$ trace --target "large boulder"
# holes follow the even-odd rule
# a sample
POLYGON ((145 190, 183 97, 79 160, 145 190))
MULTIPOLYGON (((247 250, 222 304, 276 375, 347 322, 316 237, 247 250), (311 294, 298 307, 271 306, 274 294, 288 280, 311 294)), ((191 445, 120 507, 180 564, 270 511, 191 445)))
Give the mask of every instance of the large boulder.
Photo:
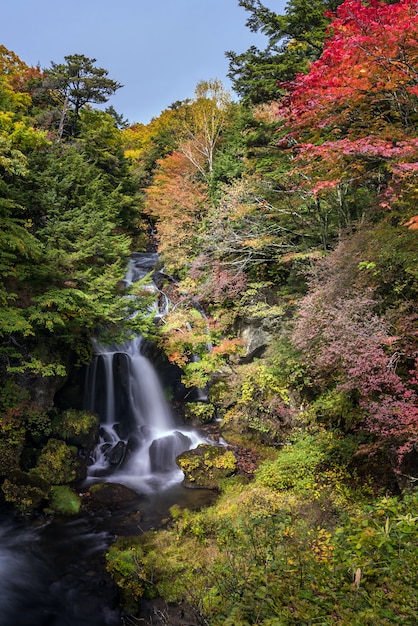
POLYGON ((239 335, 242 342, 243 351, 242 362, 248 362, 253 359, 261 356, 271 341, 273 335, 269 331, 261 326, 253 324, 249 324, 243 327, 239 335))
POLYGON ((181 453, 189 449, 191 442, 190 438, 179 431, 176 431, 168 435, 154 440, 151 445, 149 451, 151 466, 152 471, 169 471, 177 468, 176 459, 181 453))
POLYGON ((229 448, 224 446, 220 447, 207 444, 201 444, 197 448, 185 452, 178 456, 176 460, 178 465, 184 474, 184 486, 212 489, 219 489, 222 481, 235 473, 237 466, 237 461, 234 452, 229 448))
POLYGON ((89 487, 88 493, 83 497, 85 508, 91 510, 106 509, 111 511, 125 506, 131 503, 135 503, 138 499, 138 494, 122 484, 114 483, 97 483, 89 487))
POLYGON ((16 509, 22 512, 29 512, 38 508, 47 498, 51 487, 50 483, 37 474, 24 472, 18 469, 11 471, 3 483, 1 487, 6 501, 12 503, 16 509))

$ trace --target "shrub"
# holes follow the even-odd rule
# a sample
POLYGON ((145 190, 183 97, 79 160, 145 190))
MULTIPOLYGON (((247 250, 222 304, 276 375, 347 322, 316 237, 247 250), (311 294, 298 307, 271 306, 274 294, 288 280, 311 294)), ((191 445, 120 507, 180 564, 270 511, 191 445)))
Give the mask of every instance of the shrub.
POLYGON ((192 420, 196 421, 200 423, 206 423, 210 422, 214 419, 215 415, 215 407, 212 403, 196 402, 191 403, 187 403, 185 407, 185 417, 192 420))
POLYGON ((31 403, 24 408, 24 415, 26 422, 26 429, 34 443, 37 444, 45 440, 51 435, 52 431, 51 420, 50 418, 42 407, 33 403, 31 403))
POLYGON ((137 607, 139 599, 143 596, 146 586, 146 580, 144 567, 142 563, 143 553, 142 549, 134 538, 119 538, 110 548, 106 556, 106 568, 116 583, 120 590, 122 599, 122 605, 125 610, 134 612, 137 607))

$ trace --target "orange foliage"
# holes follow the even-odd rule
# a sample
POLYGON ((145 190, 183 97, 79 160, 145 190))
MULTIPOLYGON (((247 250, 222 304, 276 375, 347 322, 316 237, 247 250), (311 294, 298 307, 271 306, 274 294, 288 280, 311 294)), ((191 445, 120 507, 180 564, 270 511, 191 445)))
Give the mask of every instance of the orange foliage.
POLYGON ((405 226, 409 228, 407 229, 414 230, 418 229, 418 215, 415 215, 407 221, 404 225, 405 226))
POLYGON ((180 152, 176 152, 158 161, 158 168, 154 176, 153 183, 146 191, 146 210, 152 217, 156 218, 159 244, 159 249, 165 261, 173 269, 180 269, 185 266, 193 253, 200 221, 206 212, 207 200, 207 185, 196 177, 196 170, 190 161, 180 152))

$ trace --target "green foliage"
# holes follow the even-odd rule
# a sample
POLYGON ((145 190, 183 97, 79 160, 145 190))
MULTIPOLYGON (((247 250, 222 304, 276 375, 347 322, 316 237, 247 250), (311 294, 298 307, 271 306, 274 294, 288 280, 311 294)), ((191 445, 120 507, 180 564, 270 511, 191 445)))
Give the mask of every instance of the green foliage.
POLYGON ((77 136, 79 115, 82 108, 89 103, 101 104, 106 102, 113 93, 123 85, 107 77, 107 69, 95 67, 96 59, 77 54, 64 56, 65 63, 52 63, 50 68, 45 71, 46 77, 44 84, 44 89, 50 92, 52 97, 57 101, 59 109, 59 116, 58 139, 62 138, 64 131, 71 136, 77 136))
POLYGON ((0 391, 0 401, 1 405, 4 410, 12 409, 23 402, 29 400, 30 395, 28 391, 21 386, 15 381, 11 378, 7 378, 3 383, 2 387, 0 391))
POLYGON ((60 486, 53 486, 49 493, 48 500, 48 507, 45 509, 47 513, 66 515, 75 515, 79 513, 81 506, 81 501, 79 496, 67 486, 62 485, 60 486))
POLYGON ((215 407, 213 404, 204 402, 188 402, 185 407, 185 416, 187 419, 195 421, 199 423, 206 423, 210 422, 214 419, 215 415, 215 407))
POLYGON ((350 461, 358 445, 358 441, 343 436, 339 431, 330 431, 321 430, 311 434, 302 431, 299 435, 295 432, 293 441, 283 446, 274 461, 268 461, 261 465, 256 471, 257 480, 265 487, 277 491, 295 490, 298 494, 304 494, 308 497, 316 499, 320 498, 326 493, 331 485, 333 489, 340 488, 340 480, 350 461))
POLYGON ((79 466, 77 458, 77 448, 68 445, 63 441, 51 438, 48 442, 42 449, 36 467, 30 472, 55 485, 59 485, 72 482, 77 478, 78 474, 79 466))
POLYGON ((253 0, 240 0, 239 5, 251 13, 247 24, 253 32, 259 31, 268 37, 265 51, 260 51, 254 46, 242 54, 227 51, 226 55, 230 62, 228 75, 232 80, 234 89, 242 98, 244 104, 251 105, 277 100, 278 95, 278 86, 280 82, 292 80, 296 74, 306 72, 310 62, 318 58, 322 50, 327 25, 329 21, 326 11, 334 10, 339 5, 339 1, 315 0, 309 3, 304 0, 291 0, 286 5, 284 15, 277 14, 259 1, 253 0))
MULTIPOLYGON (((416 260, 416 230, 409 230, 401 225, 394 228, 390 221, 382 220, 371 232, 364 251, 368 265, 367 270, 373 274, 369 277, 370 283, 376 284, 378 294, 383 300, 386 307, 395 306, 401 302, 416 300, 418 293, 418 272, 416 260)), ((397 219, 402 219, 402 213, 397 219)))
POLYGON ((97 440, 99 425, 99 421, 97 416, 89 412, 72 409, 68 409, 67 411, 55 417, 52 424, 53 434, 57 437, 59 437, 68 443, 74 445, 84 447, 92 446, 97 440))
MULTIPOLYGON (((352 491, 349 506, 333 495, 334 511, 315 503, 315 497, 307 489, 303 471, 292 478, 289 463, 285 491, 273 492, 257 478, 255 484, 229 486, 214 506, 197 513, 172 507, 172 528, 148 533, 141 537, 141 573, 148 581, 148 594, 162 596, 169 602, 188 601, 204 622, 212 626, 257 624, 261 626, 292 626, 318 623, 327 624, 413 624, 417 619, 415 562, 417 555, 417 492, 410 492, 401 497, 378 497, 374 502, 364 490, 361 499, 352 491)), ((306 454, 311 446, 321 451, 311 456, 302 469, 312 475, 312 468, 325 458, 341 462, 352 454, 340 439, 320 433, 317 442, 314 435, 301 438, 297 459, 303 463, 302 448, 306 454)), ((132 541, 128 540, 123 549, 128 550, 132 541)), ((335 480, 333 489, 339 489, 335 480)), ((125 575, 131 576, 132 568, 125 575)))
POLYGON ((4 476, 8 475, 10 471, 19 467, 20 458, 25 444, 25 430, 21 421, 7 418, 6 416, 1 416, 0 421, 0 476, 4 476))
POLYGON ((30 403, 24 407, 23 414, 26 424, 26 432, 29 434, 32 441, 38 444, 46 439, 51 435, 52 431, 51 418, 42 407, 33 403, 30 403))
POLYGON ((327 391, 311 404, 309 412, 314 415, 317 422, 332 428, 340 428, 346 430, 352 429, 362 418, 362 413, 360 409, 349 393, 342 390, 337 390, 333 389, 327 391))
POLYGON ((302 359, 300 354, 292 345, 287 335, 286 330, 280 334, 275 336, 269 345, 266 352, 266 360, 268 361, 272 374, 275 378, 278 384, 289 389, 306 389, 310 387, 311 383, 307 365, 302 359))
POLYGON ((288 431, 293 419, 293 413, 289 406, 289 394, 287 389, 267 363, 259 359, 255 359, 250 363, 241 365, 236 371, 237 376, 234 382, 234 395, 230 395, 229 400, 230 405, 225 412, 222 428, 226 432, 231 428, 251 435, 260 441, 270 444, 282 441, 288 431))

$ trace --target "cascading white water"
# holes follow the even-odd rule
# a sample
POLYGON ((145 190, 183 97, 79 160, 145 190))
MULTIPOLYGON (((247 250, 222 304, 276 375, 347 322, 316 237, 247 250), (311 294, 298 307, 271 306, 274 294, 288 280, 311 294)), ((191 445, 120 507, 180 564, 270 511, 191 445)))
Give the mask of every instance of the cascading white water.
MULTIPOLYGON (((98 414, 101 421, 100 440, 94 455, 93 462, 88 471, 88 482, 103 481, 121 483, 141 493, 164 489, 182 480, 183 475, 174 461, 182 452, 209 442, 194 431, 177 426, 165 398, 156 372, 150 361, 142 353, 143 339, 138 337, 120 346, 105 347, 96 343, 94 361, 88 368, 86 388, 86 408, 98 414)), ((150 255, 146 255, 146 272, 139 267, 141 258, 136 254, 135 267, 130 263, 126 279, 127 284, 144 276, 150 271, 151 263, 150 255)))
POLYGON ((207 441, 198 435, 195 431, 176 426, 156 373, 150 361, 141 353, 142 339, 137 338, 121 346, 105 348, 99 345, 88 376, 91 385, 86 408, 99 414, 101 421, 101 435, 88 476, 88 482, 100 481, 117 482, 141 492, 160 490, 182 480, 182 474, 175 462, 175 458, 181 453, 207 441))

